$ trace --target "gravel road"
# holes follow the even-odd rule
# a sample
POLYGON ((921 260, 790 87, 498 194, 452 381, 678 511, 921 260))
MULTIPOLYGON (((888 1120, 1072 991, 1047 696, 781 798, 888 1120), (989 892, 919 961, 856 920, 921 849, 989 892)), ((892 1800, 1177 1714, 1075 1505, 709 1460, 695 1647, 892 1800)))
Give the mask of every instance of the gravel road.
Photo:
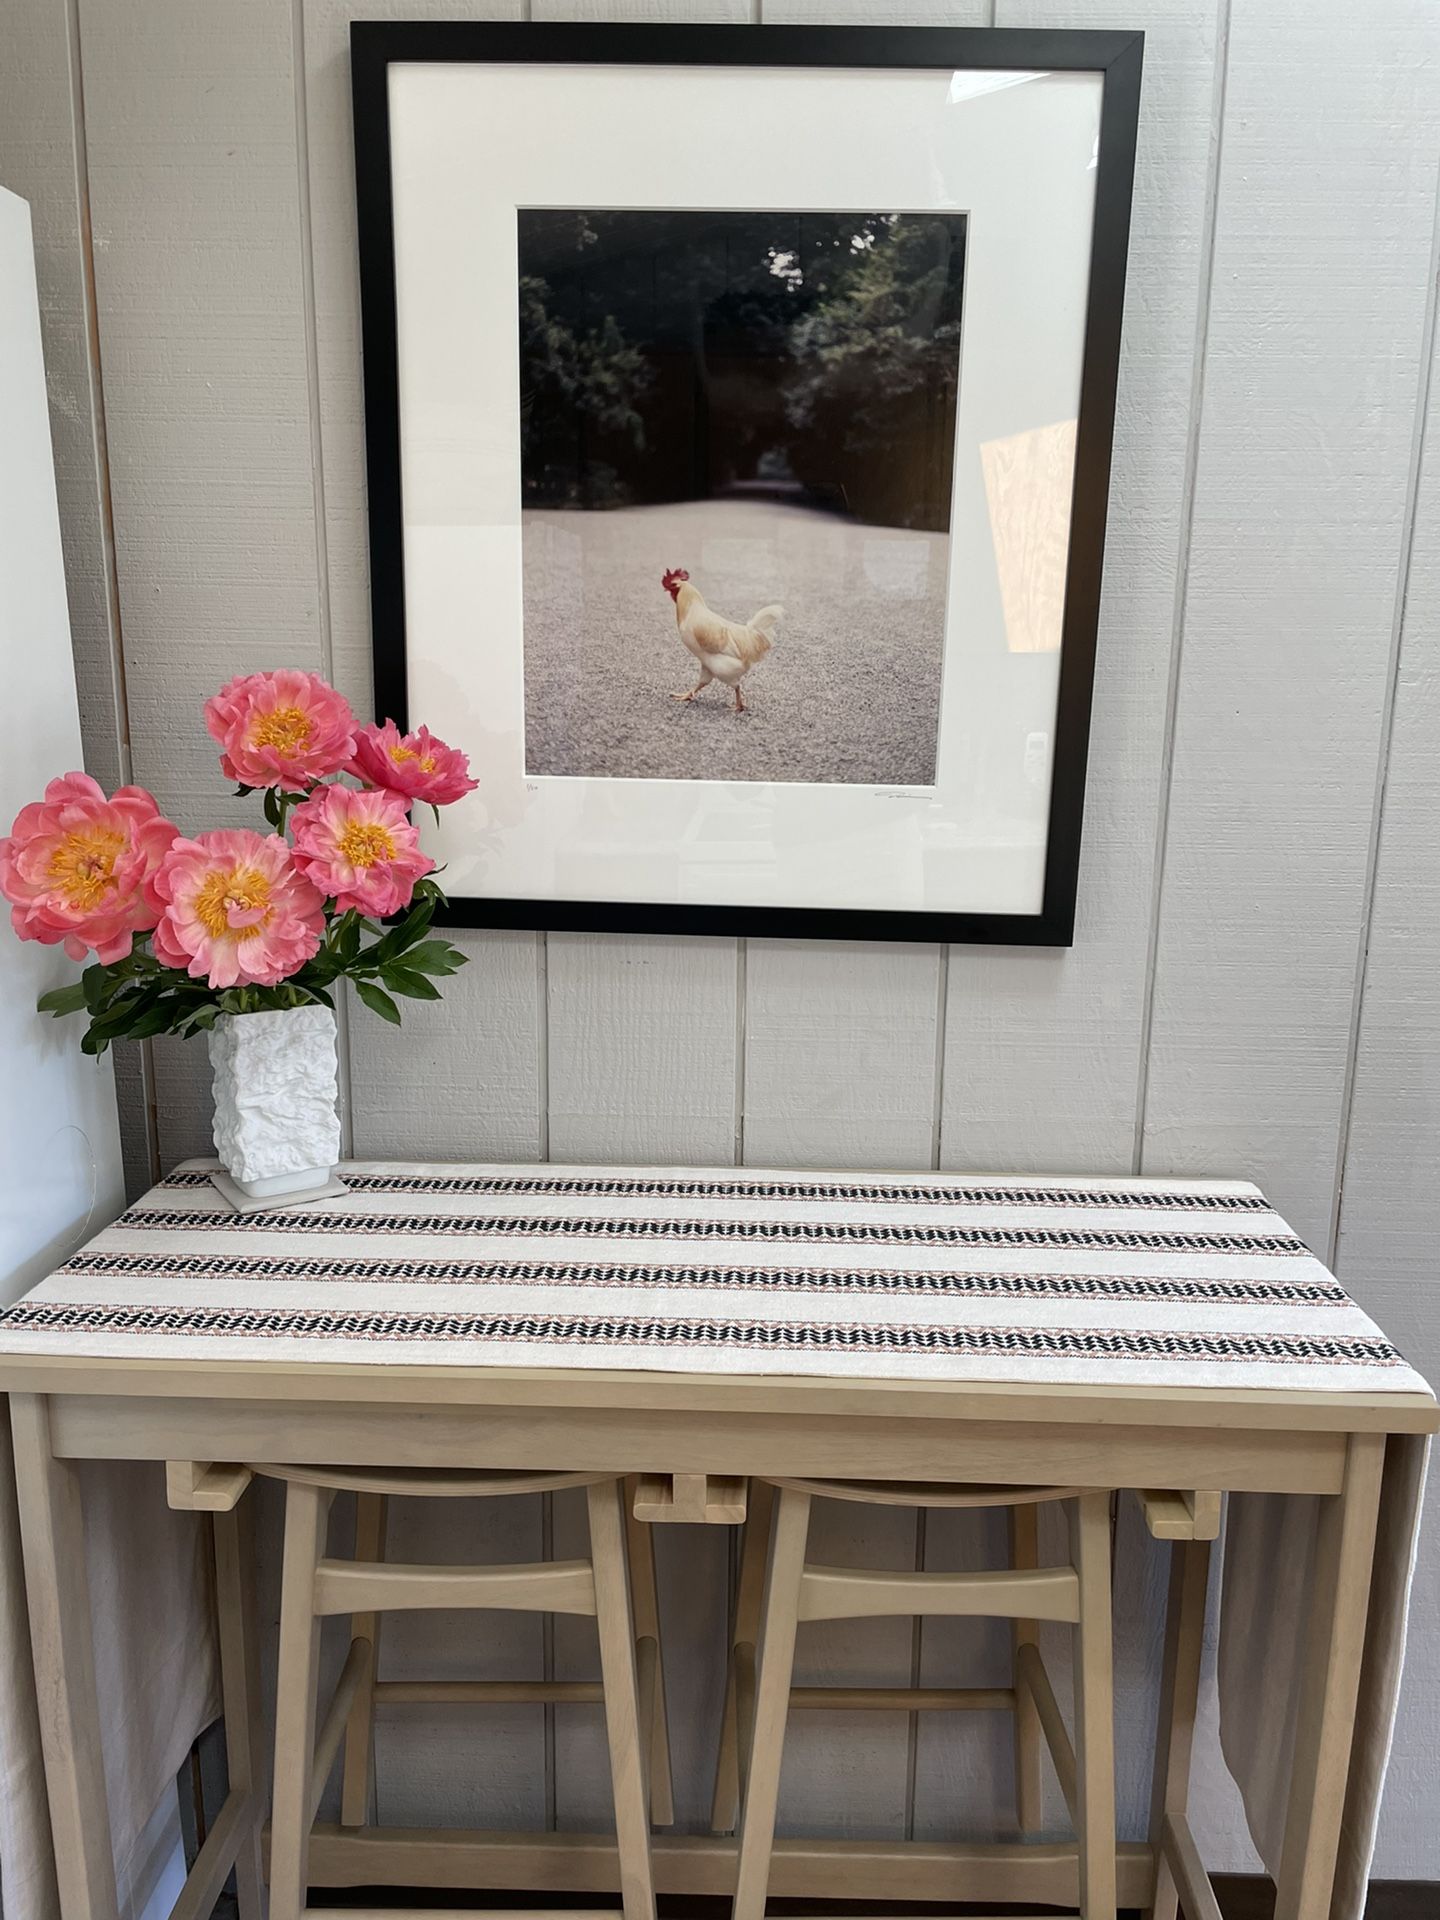
POLYGON ((524 514, 526 771, 546 775, 924 785, 934 778, 948 540, 946 536, 855 524, 805 507, 758 499, 697 502, 610 511, 528 511, 524 514), (666 567, 685 567, 713 610, 739 621, 773 600, 787 608, 774 648, 742 681, 748 712, 736 715, 729 692, 715 683, 689 705, 669 697, 694 685, 699 672, 677 633, 672 603, 659 582, 666 567))

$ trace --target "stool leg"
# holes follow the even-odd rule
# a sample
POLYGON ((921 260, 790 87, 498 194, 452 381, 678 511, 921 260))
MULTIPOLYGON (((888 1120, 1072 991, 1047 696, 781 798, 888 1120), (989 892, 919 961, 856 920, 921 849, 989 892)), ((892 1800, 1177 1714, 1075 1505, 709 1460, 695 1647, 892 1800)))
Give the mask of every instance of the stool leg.
POLYGON ((249 1800, 248 1829, 234 1861, 239 1920, 263 1920, 265 1911, 261 1840, 265 1812, 263 1723, 251 1544, 253 1497, 237 1508, 212 1514, 225 1748, 230 1791, 244 1793, 249 1800))
POLYGON ((1161 1847, 1165 1815, 1186 1812, 1199 1689, 1211 1543, 1192 1539, 1172 1546, 1162 1687, 1159 1709, 1150 1834, 1156 1869, 1152 1920, 1177 1920, 1178 1900, 1174 1878, 1161 1847))
POLYGON ((1109 1493, 1091 1493, 1069 1504, 1072 1552, 1079 1579, 1080 1619, 1074 1631, 1075 1728, 1081 1920, 1116 1920, 1116 1823, 1115 1819, 1110 1506, 1109 1493))
POLYGON ((674 1823, 673 1786, 654 1550, 653 1527, 635 1518, 633 1508, 636 1480, 628 1479, 624 1488, 625 1529, 636 1640, 653 1642, 654 1689, 649 1734, 650 1816, 655 1825, 666 1826, 674 1823))
MULTIPOLYGON (((370 1640, 373 1650, 366 1679, 357 1690, 348 1718, 344 1740, 341 1823, 345 1827, 364 1827, 369 1819, 374 1779, 374 1693, 379 1657, 380 1614, 370 1613, 350 1616, 350 1637, 370 1640)), ((388 1502, 385 1494, 357 1494, 354 1557, 359 1562, 384 1561, 388 1502)))
POLYGON ((324 1551, 331 1494, 323 1489, 292 1481, 287 1487, 278 1667, 270 1867, 270 1920, 300 1920, 307 1902, 312 1777, 315 1739, 320 1621, 314 1610, 315 1572, 324 1551))
POLYGON ((654 1920, 655 1904, 649 1845, 649 1825, 637 1682, 634 1622, 631 1609, 620 1482, 608 1481, 588 1487, 588 1513, 607 1734, 611 1768, 622 1901, 625 1920, 654 1920))
POLYGON ((786 1722, 788 1716, 800 1595, 804 1572, 811 1496, 788 1488, 781 1491, 770 1547, 763 1606, 751 1749, 743 1769, 745 1778, 733 1920, 763 1920, 770 1868, 786 1722))
MULTIPOLYGON (((1015 1695, 1014 1724, 1014 1780, 1018 1827, 1023 1834, 1036 1833, 1043 1825, 1040 1722, 1034 1700, 1020 1677, 1018 1663, 1020 1647, 1027 1644, 1038 1645, 1039 1633, 1037 1621, 1017 1619, 1012 1624, 1012 1685, 1015 1695)), ((1033 1503, 1009 1508, 1010 1560, 1014 1570, 1034 1570, 1038 1565, 1038 1506, 1033 1503)))
POLYGON ((742 1651, 752 1664, 759 1633, 766 1564, 775 1491, 770 1484, 751 1479, 747 1495, 747 1516, 741 1531, 741 1549, 734 1618, 711 1813, 711 1830, 717 1834, 733 1832, 738 1818, 739 1782, 737 1727, 737 1670, 742 1651))

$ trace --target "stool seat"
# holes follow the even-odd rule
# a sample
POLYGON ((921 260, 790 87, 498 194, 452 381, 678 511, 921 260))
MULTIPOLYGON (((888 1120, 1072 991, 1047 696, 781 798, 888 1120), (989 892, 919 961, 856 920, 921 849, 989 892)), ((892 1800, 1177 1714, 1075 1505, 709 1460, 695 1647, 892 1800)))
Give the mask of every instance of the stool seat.
POLYGON ((494 1497, 556 1491, 602 1484, 615 1478, 614 1474, 521 1470, 480 1471, 440 1468, 425 1469, 257 1464, 246 1469, 257 1476, 335 1491, 427 1498, 494 1497))
POLYGON ((962 1509, 1011 1508, 1074 1499, 1084 1490, 1078 1487, 1033 1487, 995 1484, 916 1481, 895 1482, 763 1476, 763 1484, 847 1502, 911 1508, 939 1508, 962 1509))

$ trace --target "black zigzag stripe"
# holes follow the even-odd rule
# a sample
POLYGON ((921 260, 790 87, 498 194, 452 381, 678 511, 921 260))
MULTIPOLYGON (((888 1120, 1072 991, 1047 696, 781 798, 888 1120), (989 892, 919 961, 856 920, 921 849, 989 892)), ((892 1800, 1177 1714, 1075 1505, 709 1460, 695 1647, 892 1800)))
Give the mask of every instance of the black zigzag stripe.
POLYGON ((557 1285, 600 1288, 734 1289, 753 1292, 842 1293, 1075 1299, 1153 1299, 1175 1304, 1348 1305, 1345 1289, 1326 1273, 1311 1282, 1112 1274, 907 1272, 899 1270, 831 1269, 516 1261, 487 1261, 224 1255, 145 1255, 80 1252, 59 1271, 67 1278, 102 1277, 128 1283, 144 1278, 234 1280, 248 1284, 314 1282, 462 1285, 473 1284, 557 1285))
MULTIPOLYGON (((1057 1186, 988 1186, 945 1184, 917 1180, 862 1182, 819 1178, 693 1179, 632 1175, 380 1175, 346 1172, 345 1183, 354 1192, 373 1193, 642 1198, 653 1199, 724 1198, 856 1203, 1101 1208, 1109 1210, 1270 1212, 1268 1200, 1256 1193, 1201 1194, 1160 1190, 1095 1190, 1057 1186)), ((158 1184, 164 1189, 195 1190, 211 1185, 208 1173, 194 1169, 175 1172, 158 1184)))
POLYGON ((285 1309, 126 1306, 29 1300, 0 1311, 0 1330, 70 1333, 116 1333, 380 1341, 438 1341, 551 1344, 561 1347, 616 1345, 674 1349, 1063 1358, 1085 1360, 1338 1363, 1389 1368, 1405 1364, 1384 1337, 1220 1332, 1161 1332, 1125 1329, 876 1325, 647 1319, 639 1316, 596 1317, 535 1314, 404 1313, 361 1309, 285 1309))
POLYGON ((1257 1235, 1070 1228, 987 1228, 952 1225, 916 1225, 871 1221, 731 1220, 654 1220, 621 1218, 520 1216, 470 1217, 435 1214, 349 1214, 303 1209, 245 1214, 136 1207, 122 1215, 116 1226, 133 1230, 260 1232, 316 1235, 348 1233, 370 1237, 397 1235, 448 1237, 561 1235, 578 1238, 781 1241, 823 1244, 841 1242, 946 1247, 1047 1248, 1171 1253, 1307 1255, 1305 1244, 1290 1233, 1257 1235))

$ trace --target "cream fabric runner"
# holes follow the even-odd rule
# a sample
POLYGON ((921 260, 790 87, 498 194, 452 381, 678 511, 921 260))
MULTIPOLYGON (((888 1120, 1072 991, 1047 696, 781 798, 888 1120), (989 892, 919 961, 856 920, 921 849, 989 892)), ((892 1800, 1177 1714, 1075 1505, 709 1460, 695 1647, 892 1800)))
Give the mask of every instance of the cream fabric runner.
POLYGON ((819 1175, 730 1170, 364 1165, 343 1168, 348 1194, 294 1209, 235 1215, 195 1163, 176 1171, 0 1319, 0 1344, 9 1349, 73 1354, 491 1365, 1354 1391, 1425 1391, 1424 1383, 1252 1185, 1127 1179, 1046 1182, 939 1175, 819 1175))
MULTIPOLYGON (((1327 1391, 1427 1392, 1426 1385, 1254 1187, 1241 1182, 570 1167, 356 1164, 341 1169, 349 1192, 301 1207, 236 1216, 218 1195, 202 1163, 187 1163, 17 1304, 0 1312, 0 1352, 491 1365, 1327 1391)), ((1314 1500, 1241 1495, 1230 1502, 1220 1646, 1221 1739, 1262 1858, 1277 1868, 1304 1638, 1298 1634, 1315 1540, 1314 1500)), ((1331 1920, 1360 1920, 1393 1718, 1426 1447, 1402 1440, 1389 1448, 1362 1717, 1331 1920)))

